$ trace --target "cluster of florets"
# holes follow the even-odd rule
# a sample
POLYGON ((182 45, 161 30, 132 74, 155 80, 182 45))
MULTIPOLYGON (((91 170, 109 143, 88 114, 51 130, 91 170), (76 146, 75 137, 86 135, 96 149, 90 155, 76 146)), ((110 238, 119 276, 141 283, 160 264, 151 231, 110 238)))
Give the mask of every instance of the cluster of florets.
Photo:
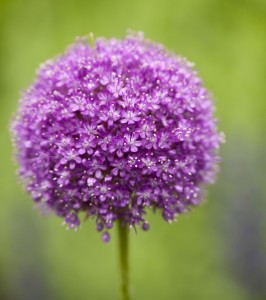
POLYGON ((132 227, 140 226, 146 231, 149 226, 145 219, 146 209, 159 210, 167 222, 174 220, 178 214, 184 213, 190 207, 200 203, 203 184, 213 181, 216 170, 217 157, 216 150, 219 146, 220 139, 213 116, 213 105, 210 97, 190 63, 185 59, 169 53, 161 46, 150 42, 137 35, 132 35, 122 40, 110 39, 97 39, 92 47, 82 38, 68 49, 65 54, 47 62, 40 67, 36 81, 22 96, 18 113, 12 127, 18 152, 19 172, 27 190, 35 201, 48 207, 64 218, 70 229, 80 226, 79 212, 84 211, 87 217, 96 217, 97 230, 105 232, 102 238, 106 241, 110 238, 106 230, 112 228, 114 221, 118 219, 132 227))

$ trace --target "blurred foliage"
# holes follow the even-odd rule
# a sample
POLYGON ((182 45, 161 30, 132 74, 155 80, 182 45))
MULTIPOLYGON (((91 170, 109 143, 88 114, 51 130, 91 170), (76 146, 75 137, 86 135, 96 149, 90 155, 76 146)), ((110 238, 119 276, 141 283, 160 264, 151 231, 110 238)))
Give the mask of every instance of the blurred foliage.
POLYGON ((151 216, 151 229, 149 233, 131 234, 131 265, 134 299, 173 299, 235 300, 266 299, 266 290, 261 287, 266 278, 265 268, 266 260, 265 223, 262 212, 265 208, 265 150, 266 103, 265 99, 266 57, 266 0, 141 0, 129 1, 115 0, 111 1, 59 0, 0 0, 0 135, 1 139, 0 210, 0 299, 28 300, 35 299, 81 299, 118 299, 118 279, 116 231, 112 230, 112 240, 107 246, 102 243, 93 223, 84 223, 78 233, 65 231, 60 225, 61 221, 54 217, 42 218, 32 207, 32 202, 17 184, 8 127, 11 116, 16 110, 19 92, 33 81, 35 70, 40 63, 61 52, 78 36, 87 35, 91 32, 96 36, 123 37, 128 29, 144 31, 147 38, 162 43, 168 48, 194 61, 207 86, 214 93, 221 130, 226 133, 227 141, 222 150, 223 161, 218 183, 210 190, 207 203, 187 216, 179 217, 178 222, 171 225, 165 224, 159 216, 151 216), (248 281, 247 273, 253 279, 248 281))

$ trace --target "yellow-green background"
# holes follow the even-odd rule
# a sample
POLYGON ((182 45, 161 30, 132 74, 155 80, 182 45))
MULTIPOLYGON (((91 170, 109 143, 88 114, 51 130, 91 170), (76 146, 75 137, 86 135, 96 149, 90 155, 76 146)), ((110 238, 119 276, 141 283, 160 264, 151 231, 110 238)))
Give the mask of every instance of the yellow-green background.
POLYGON ((221 170, 217 184, 209 190, 207 202, 188 215, 179 217, 178 222, 171 225, 164 223, 160 216, 150 216, 151 230, 147 233, 139 231, 137 235, 131 232, 131 276, 134 299, 171 300, 257 300, 266 299, 266 268, 265 193, 266 165, 265 161, 266 101, 266 0, 130 0, 97 1, 73 0, 10 0, 0 2, 0 206, 0 299, 25 300, 118 299, 118 271, 116 230, 112 231, 112 241, 107 245, 102 243, 93 222, 86 222, 78 233, 66 231, 56 217, 41 217, 33 207, 31 200, 17 184, 8 127, 10 117, 15 112, 20 91, 33 81, 35 70, 41 62, 59 53, 79 35, 86 35, 91 32, 96 36, 123 37, 128 29, 144 31, 148 38, 164 44, 169 48, 195 62, 206 85, 214 94, 221 130, 226 133, 227 143, 223 145, 221 170))

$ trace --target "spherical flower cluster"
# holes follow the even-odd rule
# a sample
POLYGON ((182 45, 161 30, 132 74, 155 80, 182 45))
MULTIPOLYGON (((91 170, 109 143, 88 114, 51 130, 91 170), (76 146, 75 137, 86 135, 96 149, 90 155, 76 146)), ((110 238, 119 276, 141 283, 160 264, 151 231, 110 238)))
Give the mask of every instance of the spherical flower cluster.
POLYGON ((109 39, 97 39, 92 47, 85 39, 80 39, 62 55, 41 65, 35 82, 22 96, 17 114, 12 124, 12 130, 17 151, 17 157, 20 167, 19 174, 27 190, 35 201, 48 207, 58 215, 63 217, 70 229, 80 226, 79 212, 84 211, 87 217, 95 217, 97 229, 103 232, 103 241, 109 241, 108 229, 112 228, 114 221, 119 219, 131 227, 141 226, 146 231, 149 226, 145 219, 146 209, 159 210, 166 221, 170 222, 190 207, 200 203, 203 184, 213 182, 217 167, 217 152, 221 139, 217 132, 216 121, 213 116, 213 104, 211 98, 191 64, 185 59, 168 52, 161 46, 148 41, 138 34, 127 36, 124 40, 109 39))

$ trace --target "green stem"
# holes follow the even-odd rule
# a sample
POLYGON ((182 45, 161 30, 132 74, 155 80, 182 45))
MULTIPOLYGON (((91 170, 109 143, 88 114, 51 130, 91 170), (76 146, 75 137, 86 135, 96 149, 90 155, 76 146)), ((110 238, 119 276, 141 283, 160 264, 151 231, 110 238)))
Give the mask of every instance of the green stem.
POLYGON ((119 255, 120 265, 121 285, 121 300, 130 300, 129 289, 129 274, 128 253, 129 235, 128 226, 126 225, 123 226, 121 221, 119 219, 118 224, 119 245, 119 255))

